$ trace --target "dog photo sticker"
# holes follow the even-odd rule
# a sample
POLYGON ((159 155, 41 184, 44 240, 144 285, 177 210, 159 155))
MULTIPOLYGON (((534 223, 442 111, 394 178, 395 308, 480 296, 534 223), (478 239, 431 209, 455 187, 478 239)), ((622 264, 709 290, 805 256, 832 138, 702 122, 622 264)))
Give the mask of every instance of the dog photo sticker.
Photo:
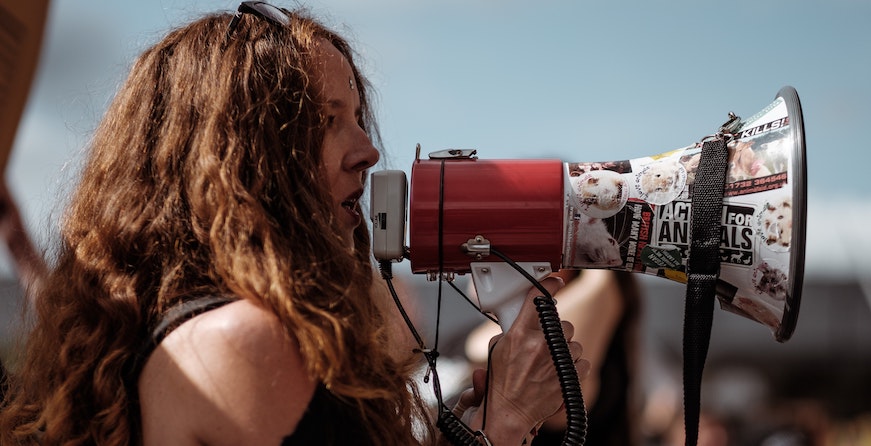
POLYGON ((788 291, 789 282, 788 277, 780 263, 773 259, 764 259, 764 261, 754 268, 752 275, 752 281, 756 292, 763 296, 778 302, 784 302, 788 297, 788 291))
POLYGON ((579 211, 588 217, 599 218, 605 218, 617 214, 625 205, 629 196, 629 189, 623 176, 616 172, 608 170, 593 170, 577 176, 570 177, 572 188, 579 211))
POLYGON ((643 167, 636 175, 635 187, 639 197, 646 202, 656 205, 666 204, 676 199, 686 185, 687 177, 687 172, 683 164, 674 159, 667 159, 653 162, 643 167))
POLYGON ((775 252, 785 252, 789 251, 791 245, 793 212, 792 211, 792 201, 790 196, 783 196, 783 197, 766 201, 763 206, 757 217, 757 232, 766 247, 775 252))

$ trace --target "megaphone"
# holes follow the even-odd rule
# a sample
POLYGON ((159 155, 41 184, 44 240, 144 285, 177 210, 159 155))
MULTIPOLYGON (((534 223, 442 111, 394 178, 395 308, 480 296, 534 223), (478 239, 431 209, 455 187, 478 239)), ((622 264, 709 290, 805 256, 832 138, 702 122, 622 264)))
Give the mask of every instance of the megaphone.
MULTIPOLYGON (((503 329, 512 322, 523 300, 512 297, 526 280, 493 254, 494 248, 524 268, 536 280, 560 269, 606 269, 638 272, 686 283, 693 195, 702 144, 698 140, 685 147, 651 156, 619 161, 581 162, 554 160, 479 159, 475 150, 445 150, 421 159, 420 148, 412 166, 410 188, 402 171, 373 172, 371 210, 374 255, 379 261, 410 259, 412 272, 435 279, 471 272, 482 309, 497 314, 503 329), (409 243, 405 245, 406 217, 409 243)), ((747 120, 730 113, 729 119, 716 133, 727 138, 728 161, 722 203, 719 277, 716 292, 721 308, 766 325, 780 343, 789 339, 796 326, 802 290, 806 218, 805 145, 801 108, 797 93, 792 87, 783 87, 770 104, 747 120)))

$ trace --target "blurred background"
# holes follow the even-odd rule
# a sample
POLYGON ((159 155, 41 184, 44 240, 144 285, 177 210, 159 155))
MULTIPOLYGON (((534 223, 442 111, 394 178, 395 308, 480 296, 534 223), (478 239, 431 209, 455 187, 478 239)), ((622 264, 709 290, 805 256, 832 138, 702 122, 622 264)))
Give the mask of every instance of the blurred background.
MULTIPOLYGON (((871 444, 871 263, 864 257, 871 249, 871 237, 865 225, 871 218, 867 167, 871 161, 871 148, 861 132, 871 119, 871 3, 859 0, 803 1, 662 2, 624 1, 602 2, 491 0, 313 0, 300 3, 354 41, 364 69, 375 87, 385 155, 379 168, 410 170, 417 143, 425 153, 450 148, 477 149, 480 158, 555 158, 567 161, 621 160, 655 154, 689 145, 715 131, 731 111, 747 118, 771 102, 780 88, 789 84, 797 89, 804 111, 809 189, 807 262, 803 299, 796 332, 790 341, 778 344, 763 326, 719 310, 715 316, 703 396, 704 408, 732 431, 731 444, 761 444, 752 420, 762 411, 779 414, 842 439, 840 444, 871 444)), ((235 10, 239 2, 224 0, 53 0, 50 7, 40 62, 6 172, 6 180, 36 244, 44 250, 55 231, 64 197, 77 175, 82 149, 136 55, 170 29, 206 12, 235 10)), ((642 277, 644 300, 642 377, 650 401, 661 390, 679 405, 684 286, 661 279, 642 277)), ((7 256, 0 260, 0 351, 7 358, 17 336, 21 300, 15 269, 7 256)), ((448 295, 443 311, 451 312, 451 324, 443 327, 445 339, 457 339, 482 319, 448 295)), ((407 264, 398 264, 397 271, 419 296, 424 313, 436 299, 437 286, 407 272, 407 264)), ((274 0, 277 5, 291 7, 290 1, 274 0)))

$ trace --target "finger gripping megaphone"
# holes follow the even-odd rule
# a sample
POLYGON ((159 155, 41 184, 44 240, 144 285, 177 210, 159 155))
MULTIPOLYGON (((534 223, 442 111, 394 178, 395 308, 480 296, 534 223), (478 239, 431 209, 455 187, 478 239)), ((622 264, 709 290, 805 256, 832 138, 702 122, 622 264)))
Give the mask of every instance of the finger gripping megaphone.
MULTIPOLYGON (((694 190, 704 186, 696 181, 702 145, 699 139, 688 146, 655 155, 627 160, 597 162, 479 159, 473 150, 448 150, 431 154, 426 160, 418 155, 412 166, 410 187, 402 171, 381 171, 372 173, 373 250, 378 260, 410 259, 412 272, 433 276, 471 273, 483 309, 497 314, 504 329, 513 319, 520 304, 510 297, 527 282, 490 251, 497 248, 537 279, 559 269, 607 269, 637 272, 686 283, 694 190), (408 245, 404 244, 408 220, 408 245)), ((784 86, 770 105, 746 120, 733 114, 711 137, 725 138, 728 155, 720 223, 720 270, 716 289, 721 308, 769 326, 778 342, 789 339, 797 322, 803 276, 806 213, 805 148, 801 108, 795 89, 784 86)))

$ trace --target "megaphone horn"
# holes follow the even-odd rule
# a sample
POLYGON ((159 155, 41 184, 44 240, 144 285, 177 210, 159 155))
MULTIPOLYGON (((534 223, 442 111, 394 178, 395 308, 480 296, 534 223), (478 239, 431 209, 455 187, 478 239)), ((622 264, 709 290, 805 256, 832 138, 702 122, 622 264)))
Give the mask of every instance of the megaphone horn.
MULTIPOLYGON (((373 244, 377 259, 410 258, 412 272, 434 275, 474 273, 475 265, 495 260, 485 247, 494 246, 512 260, 537 265, 541 274, 565 268, 589 268, 633 271, 686 283, 693 192, 702 143, 695 142, 685 147, 652 156, 616 161, 594 162, 565 162, 561 160, 480 160, 472 150, 451 150, 433 153, 428 159, 417 158, 412 165, 408 207, 409 245, 404 247, 405 179, 399 170, 372 173, 373 244)), ((770 105, 746 120, 732 114, 718 132, 727 138, 728 158, 721 219, 720 270, 717 293, 721 308, 769 326, 778 342, 789 339, 797 322, 803 277, 806 211, 805 148, 801 107, 795 89, 784 86, 770 105)))

